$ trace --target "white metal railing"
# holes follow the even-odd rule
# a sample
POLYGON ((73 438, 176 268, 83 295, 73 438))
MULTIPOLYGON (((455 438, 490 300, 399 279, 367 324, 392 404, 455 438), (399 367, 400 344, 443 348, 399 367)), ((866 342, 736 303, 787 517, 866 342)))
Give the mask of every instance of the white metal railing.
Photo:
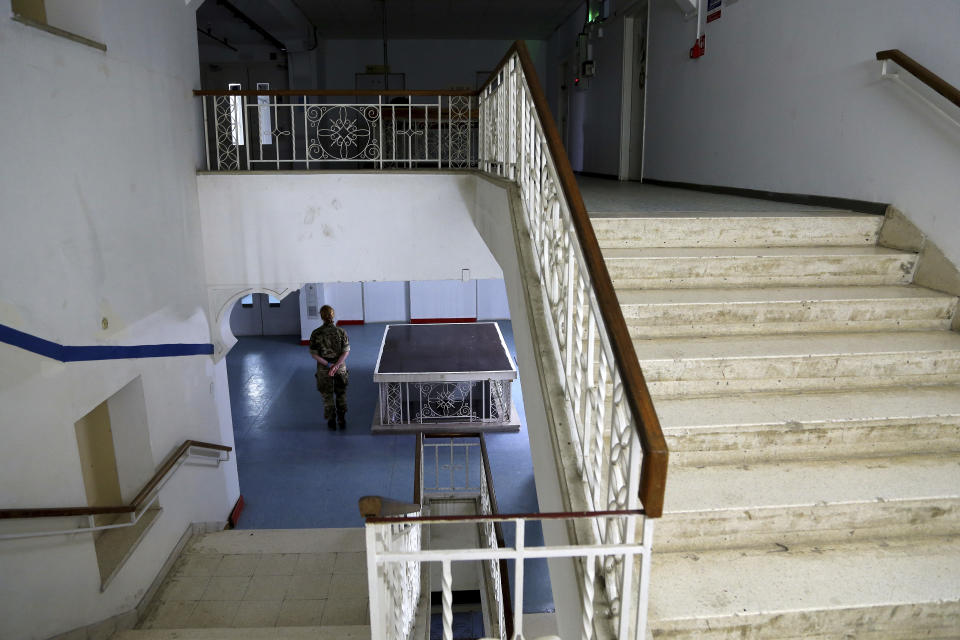
MULTIPOLYGON (((477 513, 482 516, 498 516, 496 499, 483 436, 465 434, 453 437, 425 437, 422 446, 421 486, 425 500, 472 497, 477 499, 477 513)), ((485 591, 488 603, 487 636, 509 640, 506 613, 505 567, 494 557, 483 562, 482 568, 485 584, 481 585, 485 591)), ((495 550, 502 546, 503 538, 500 523, 488 519, 478 525, 480 548, 495 550)))
POLYGON ((421 576, 421 564, 414 556, 422 551, 422 523, 412 518, 421 514, 417 513, 408 518, 402 518, 390 523, 376 526, 366 525, 367 570, 371 628, 371 638, 379 640, 409 640, 412 636, 422 593, 421 576), (378 554, 406 554, 405 559, 388 565, 377 562, 378 554))
POLYGON ((476 166, 477 133, 474 96, 463 92, 449 92, 425 97, 424 92, 364 95, 365 101, 329 101, 336 92, 318 91, 299 94, 287 91, 197 91, 202 98, 207 169, 213 171, 322 169, 331 167, 380 169, 405 168, 466 169, 476 166))
MULTIPOLYGON (((583 622, 579 639, 588 640, 598 636, 595 625, 611 608, 595 568, 615 561, 622 565, 633 565, 639 555, 646 561, 650 552, 651 534, 645 530, 639 542, 626 542, 618 544, 582 544, 558 546, 526 546, 524 529, 529 521, 560 520, 570 525, 580 521, 594 522, 600 530, 606 528, 602 521, 634 521, 633 529, 642 518, 639 511, 617 512, 428 517, 406 519, 396 518, 369 519, 366 525, 368 578, 370 582, 371 638, 409 638, 409 627, 397 623, 393 615, 400 611, 398 594, 404 586, 412 587, 415 565, 422 573, 432 563, 440 564, 443 640, 452 640, 452 564, 459 562, 497 563, 501 560, 513 561, 515 581, 513 593, 513 640, 524 639, 523 622, 524 560, 536 558, 573 558, 586 578, 585 588, 581 590, 583 622), (472 523, 482 528, 498 522, 512 527, 515 542, 510 546, 430 550, 416 548, 407 542, 403 532, 425 525, 433 526, 472 523)), ((614 629, 606 629, 605 636, 642 638, 645 627, 645 607, 638 602, 642 594, 634 592, 620 600, 618 612, 613 615, 614 629), (630 635, 615 635, 615 627, 622 621, 630 635)), ((398 616, 404 621, 409 616, 398 616)))
MULTIPOLYGON (((519 56, 515 51, 480 95, 479 167, 483 171, 518 182, 525 224, 531 239, 539 280, 547 306, 553 348, 562 369, 561 376, 574 423, 569 435, 575 444, 577 465, 587 507, 591 511, 640 510, 639 492, 643 452, 634 420, 584 255, 572 220, 571 207, 563 192, 557 170, 519 56)), ((640 566, 639 584, 635 584, 634 564, 609 553, 597 569, 604 575, 603 588, 610 603, 610 615, 616 618, 615 633, 618 638, 630 638, 630 617, 622 615, 633 592, 639 593, 640 619, 645 620, 650 565, 648 553, 640 566)), ((640 536, 649 549, 653 521, 646 519, 639 534, 636 518, 591 519, 591 543, 603 548, 630 545, 640 536)), ((594 566, 586 561, 580 591, 587 592, 593 588, 594 566)), ((637 628, 643 633, 644 623, 637 628)))
POLYGON ((450 438, 424 438, 423 445, 422 485, 425 498, 435 498, 439 496, 481 496, 485 488, 485 481, 479 440, 474 438, 450 438))

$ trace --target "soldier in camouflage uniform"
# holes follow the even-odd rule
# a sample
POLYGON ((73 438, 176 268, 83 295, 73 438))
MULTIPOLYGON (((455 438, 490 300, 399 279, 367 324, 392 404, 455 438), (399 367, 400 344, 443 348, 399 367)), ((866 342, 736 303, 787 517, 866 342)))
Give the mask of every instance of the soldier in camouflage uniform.
POLYGON ((348 374, 344 361, 349 353, 350 347, 346 332, 334 323, 334 309, 327 304, 320 308, 320 315, 325 323, 313 331, 310 338, 310 354, 318 363, 316 377, 318 390, 322 395, 324 406, 324 416, 330 429, 336 429, 338 422, 341 429, 346 427, 345 415, 347 410, 346 393, 348 374))

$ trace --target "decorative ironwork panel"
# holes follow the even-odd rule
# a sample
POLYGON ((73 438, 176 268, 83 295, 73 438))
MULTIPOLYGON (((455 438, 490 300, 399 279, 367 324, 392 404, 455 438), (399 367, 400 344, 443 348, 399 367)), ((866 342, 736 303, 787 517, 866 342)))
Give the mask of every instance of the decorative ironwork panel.
POLYGON ((512 388, 511 381, 507 380, 489 380, 489 413, 491 421, 502 422, 509 422, 511 419, 511 394, 512 388))
POLYGON ((307 140, 307 161, 336 161, 381 160, 380 142, 377 134, 381 113, 380 107, 375 105, 311 105, 306 108, 307 140))
POLYGON ((240 170, 239 147, 236 143, 237 127, 243 128, 242 109, 237 108, 238 102, 233 96, 214 96, 214 119, 217 168, 221 170, 240 170))
POLYGON ((454 96, 449 99, 449 167, 454 168, 466 168, 470 166, 471 156, 470 150, 471 136, 470 114, 472 99, 467 96, 454 96))
POLYGON ((382 418, 386 423, 395 424, 400 424, 403 420, 403 402, 402 383, 396 382, 390 383, 381 383, 380 387, 381 393, 382 418))
POLYGON ((444 382, 440 383, 419 383, 415 385, 419 391, 419 408, 413 419, 420 421, 434 419, 462 419, 469 422, 480 421, 480 417, 473 410, 472 382, 444 382))
MULTIPOLYGON (((421 566, 417 560, 391 563, 384 568, 382 585, 385 589, 388 607, 384 614, 388 617, 387 628, 387 637, 393 640, 411 640, 421 592, 421 566)), ((415 553, 421 549, 421 524, 409 523, 389 525, 383 551, 415 553)))

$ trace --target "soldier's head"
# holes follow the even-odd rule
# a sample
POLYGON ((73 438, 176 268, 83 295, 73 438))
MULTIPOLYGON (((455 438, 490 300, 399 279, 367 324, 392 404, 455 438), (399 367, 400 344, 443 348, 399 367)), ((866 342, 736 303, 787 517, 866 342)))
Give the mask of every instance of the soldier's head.
POLYGON ((333 321, 335 315, 334 308, 328 305, 323 305, 320 310, 320 315, 321 319, 325 322, 329 322, 333 321))

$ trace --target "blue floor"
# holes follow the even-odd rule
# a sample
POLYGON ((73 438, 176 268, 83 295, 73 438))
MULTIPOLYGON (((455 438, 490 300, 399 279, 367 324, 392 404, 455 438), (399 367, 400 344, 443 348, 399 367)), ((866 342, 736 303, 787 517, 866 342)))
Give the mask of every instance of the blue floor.
MULTIPOLYGON (((315 363, 297 336, 242 337, 227 356, 227 363, 240 487, 246 505, 238 524, 239 529, 363 527, 357 506, 359 496, 373 494, 409 501, 413 491, 415 437, 411 435, 383 436, 369 433, 378 395, 372 376, 385 325, 381 323, 347 327, 352 349, 347 361, 349 373, 347 429, 331 432, 323 419, 323 404, 314 382, 315 363)), ((511 391, 523 425, 519 433, 488 434, 487 443, 498 502, 502 513, 537 512, 538 508, 520 382, 515 381, 511 391)), ((545 560, 531 560, 526 562, 527 579, 524 591, 525 612, 532 613, 554 610, 545 560)), ((543 545, 541 528, 528 525, 525 536, 527 545, 543 545)), ((510 352, 516 357, 510 321, 499 322, 510 352)), ((507 543, 512 545, 512 532, 506 530, 507 543)))

